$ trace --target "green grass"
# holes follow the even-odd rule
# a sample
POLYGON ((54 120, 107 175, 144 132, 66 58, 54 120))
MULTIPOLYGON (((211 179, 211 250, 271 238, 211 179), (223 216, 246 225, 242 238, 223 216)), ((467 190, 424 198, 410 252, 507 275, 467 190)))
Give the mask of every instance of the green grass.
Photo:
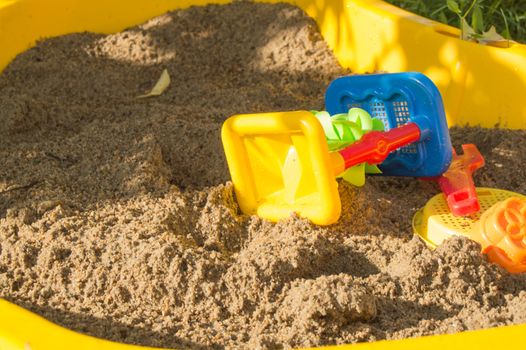
MULTIPOLYGON (((480 8, 479 13, 473 21, 473 13, 476 11, 471 11, 467 17, 468 23, 475 28, 479 28, 479 31, 487 31, 493 25, 502 36, 519 42, 526 43, 526 0, 480 0, 476 2, 480 8)), ((384 0, 390 3, 422 16, 460 28, 459 18, 456 14, 448 9, 447 0, 384 0)), ((470 6, 473 1, 467 0, 458 0, 462 12, 466 11, 470 6)))

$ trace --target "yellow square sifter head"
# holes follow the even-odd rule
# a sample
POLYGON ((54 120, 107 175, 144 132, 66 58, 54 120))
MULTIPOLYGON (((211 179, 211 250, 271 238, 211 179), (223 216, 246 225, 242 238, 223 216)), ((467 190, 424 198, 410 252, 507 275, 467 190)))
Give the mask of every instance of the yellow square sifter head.
POLYGON ((333 162, 329 153, 323 129, 318 120, 309 111, 295 111, 238 115, 230 117, 224 124, 222 130, 222 140, 237 199, 242 211, 247 214, 256 214, 261 217, 273 221, 289 216, 294 212, 303 217, 307 217, 315 224, 326 225, 336 222, 340 215, 341 208, 333 162))

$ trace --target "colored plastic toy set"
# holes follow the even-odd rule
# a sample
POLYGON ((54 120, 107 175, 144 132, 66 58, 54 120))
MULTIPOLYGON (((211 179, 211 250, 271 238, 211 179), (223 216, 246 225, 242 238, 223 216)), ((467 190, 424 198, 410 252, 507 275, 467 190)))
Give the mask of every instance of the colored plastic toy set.
POLYGON ((422 136, 416 143, 392 153, 379 167, 384 175, 421 177, 441 175, 448 168, 452 155, 452 148, 442 100, 440 93, 432 81, 422 74, 418 73, 397 73, 392 74, 357 75, 338 78, 331 83, 326 91, 325 100, 326 109, 331 115, 346 112, 351 108, 356 107, 366 110, 372 117, 380 119, 384 124, 387 131, 407 124, 417 126, 422 136))
POLYGON ((463 155, 458 156, 453 148, 453 158, 448 170, 439 177, 435 179, 439 184, 442 191, 445 195, 448 206, 452 214, 458 216, 464 216, 476 213, 480 210, 480 205, 478 200, 472 175, 474 171, 483 166, 485 162, 483 157, 476 146, 471 144, 462 145, 463 155))
POLYGON ((484 159, 474 144, 462 145, 463 155, 457 155, 451 144, 441 96, 435 85, 421 73, 406 73, 359 75, 338 78, 329 85, 325 98, 327 112, 295 111, 232 116, 223 124, 222 139, 238 202, 243 212, 274 221, 287 217, 293 212, 320 225, 328 225, 337 221, 341 213, 341 206, 335 178, 339 176, 356 185, 363 185, 363 172, 394 176, 410 176, 437 181, 443 193, 432 199, 424 209, 415 216, 414 230, 434 247, 450 235, 465 235, 479 242, 492 261, 497 262, 512 272, 526 271, 526 206, 521 195, 492 189, 477 191, 472 176, 473 172, 484 165, 484 159), (479 197, 482 193, 484 200, 484 213, 480 216, 479 197))
POLYGON ((223 126, 222 135, 226 156, 240 207, 245 213, 258 215, 269 220, 278 220, 295 212, 321 225, 331 224, 338 220, 341 208, 335 178, 346 170, 360 164, 378 164, 383 175, 423 177, 438 177, 446 171, 451 161, 453 153, 441 98, 436 86, 421 73, 398 73, 342 77, 333 81, 326 91, 326 107, 334 122, 333 128, 325 126, 326 135, 321 124, 327 124, 325 115, 315 118, 308 111, 286 112, 234 116, 228 119, 223 126), (329 152, 326 138, 343 140, 345 122, 351 133, 356 129, 351 126, 365 123, 358 116, 352 117, 356 110, 372 115, 372 120, 381 122, 383 131, 370 130, 353 143, 335 151, 329 152), (350 118, 345 120, 341 118, 342 114, 350 118))
POLYGON ((446 170, 452 157, 452 150, 440 94, 432 82, 420 73, 400 73, 344 77, 336 80, 329 86, 326 96, 326 103, 329 114, 346 113, 355 108, 359 107, 381 121, 387 131, 369 131, 359 140, 340 150, 329 152, 322 124, 309 112, 303 111, 232 116, 223 125, 222 136, 226 156, 239 204, 243 212, 275 221, 288 216, 294 211, 320 225, 332 224, 339 219, 341 208, 335 178, 349 168, 366 162, 370 164, 381 164, 380 168, 384 175, 413 176, 438 176, 446 170))

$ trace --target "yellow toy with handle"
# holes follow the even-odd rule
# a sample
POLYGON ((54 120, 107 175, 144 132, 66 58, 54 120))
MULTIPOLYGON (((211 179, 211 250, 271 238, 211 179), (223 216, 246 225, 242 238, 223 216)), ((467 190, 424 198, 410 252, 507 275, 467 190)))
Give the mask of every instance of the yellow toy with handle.
POLYGON ((336 222, 340 216, 341 206, 335 178, 349 168, 362 163, 377 164, 381 162, 394 150, 420 139, 420 131, 417 125, 412 123, 396 128, 384 133, 374 131, 364 135, 362 139, 339 151, 329 152, 324 132, 320 123, 310 111, 295 111, 232 116, 224 124, 222 130, 222 139, 227 160, 240 208, 247 214, 256 214, 260 217, 275 221, 288 216, 293 212, 308 218, 315 224, 326 225, 336 222))

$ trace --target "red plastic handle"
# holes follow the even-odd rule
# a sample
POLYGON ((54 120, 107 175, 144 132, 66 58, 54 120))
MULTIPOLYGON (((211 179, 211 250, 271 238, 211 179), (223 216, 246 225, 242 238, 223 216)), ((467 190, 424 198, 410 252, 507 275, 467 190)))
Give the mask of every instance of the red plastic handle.
POLYGON ((337 152, 339 152, 345 162, 345 169, 366 162, 370 164, 376 164, 380 163, 386 159, 390 152, 409 144, 419 140, 421 133, 419 127, 414 123, 408 123, 399 127, 390 130, 386 132, 373 131, 365 134, 360 140, 337 152))
POLYGON ((485 164, 484 158, 474 144, 466 144, 461 146, 464 154, 459 156, 453 148, 453 158, 449 169, 437 179, 441 189, 445 196, 450 210, 455 216, 465 216, 479 211, 480 207, 472 175, 474 171, 481 167, 485 164))

